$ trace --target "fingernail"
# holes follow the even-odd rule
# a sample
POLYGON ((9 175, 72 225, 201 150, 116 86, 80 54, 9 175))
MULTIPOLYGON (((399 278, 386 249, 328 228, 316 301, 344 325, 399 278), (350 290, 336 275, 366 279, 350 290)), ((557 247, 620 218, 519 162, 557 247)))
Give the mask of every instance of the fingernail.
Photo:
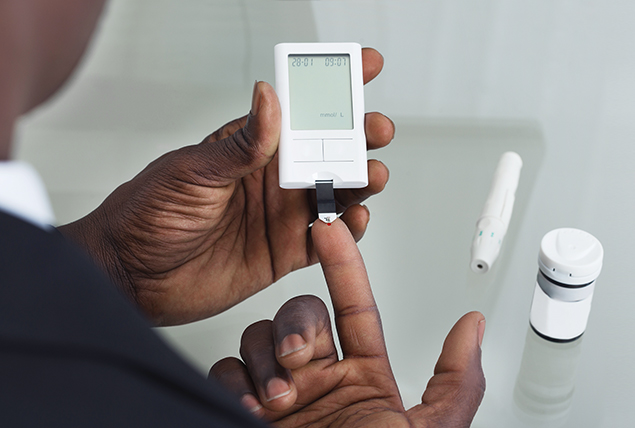
POLYGON ((267 401, 271 401, 288 395, 291 391, 289 384, 283 380, 279 378, 272 378, 267 385, 266 392, 267 401))
POLYGON ((254 85, 252 97, 251 110, 250 112, 251 116, 255 116, 258 114, 260 106, 261 95, 258 83, 260 83, 256 80, 254 85))
POLYGON ((297 334, 291 334, 286 336, 280 345, 279 350, 279 357, 285 357, 291 354, 299 351, 307 347, 307 343, 301 335, 297 334))
POLYGON ((479 347, 482 346, 483 339, 485 331, 486 324, 486 320, 484 319, 480 321, 478 325, 478 337, 479 347))
POLYGON ((255 396, 251 394, 245 394, 241 399, 241 403, 245 409, 252 413, 256 413, 258 411, 263 407, 255 396))

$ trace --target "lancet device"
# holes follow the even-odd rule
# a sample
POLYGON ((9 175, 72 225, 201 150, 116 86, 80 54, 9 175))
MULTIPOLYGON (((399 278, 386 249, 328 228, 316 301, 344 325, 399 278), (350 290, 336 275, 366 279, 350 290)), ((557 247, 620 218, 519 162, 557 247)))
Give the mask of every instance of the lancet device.
POLYGON ((477 222, 475 235, 472 242, 470 268, 476 273, 486 273, 492 266, 498 257, 502 243, 508 228, 512 213, 515 200, 515 193, 518 185, 521 169, 523 164, 520 156, 514 152, 506 152, 501 157, 494 175, 490 191, 480 216, 477 222))
POLYGON ((575 340, 584 333, 590 311, 596 280, 600 273, 603 261, 603 247, 597 238, 582 230, 570 228, 562 228, 551 231, 544 236, 541 242, 538 262, 539 269, 530 314, 530 326, 544 339, 557 342, 566 342, 575 340))
MULTIPOLYGON (((279 152, 279 178, 281 187, 287 189, 303 189, 318 188, 318 205, 334 211, 335 203, 325 199, 332 198, 332 189, 345 188, 362 188, 368 185, 366 142, 364 127, 364 103, 361 46, 356 43, 280 43, 274 48, 276 85, 282 113, 279 152)), ((328 222, 334 221, 335 212, 319 212, 321 220, 328 222)))

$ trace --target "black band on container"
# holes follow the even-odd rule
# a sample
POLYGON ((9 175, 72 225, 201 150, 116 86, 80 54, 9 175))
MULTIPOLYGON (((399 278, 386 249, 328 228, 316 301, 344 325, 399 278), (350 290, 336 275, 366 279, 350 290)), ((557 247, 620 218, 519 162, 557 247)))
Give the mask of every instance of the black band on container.
POLYGON ((541 338, 550 342, 563 344, 572 342, 580 338, 584 333, 584 332, 581 334, 573 338, 569 339, 559 339, 550 337, 543 334, 538 331, 530 322, 531 329, 541 338))
POLYGON ((551 278, 544 273, 541 269, 539 269, 539 273, 547 280, 555 285, 560 287, 576 289, 577 288, 582 288, 587 286, 593 283, 595 280, 589 282, 584 284, 568 284, 557 281, 555 279, 551 278))

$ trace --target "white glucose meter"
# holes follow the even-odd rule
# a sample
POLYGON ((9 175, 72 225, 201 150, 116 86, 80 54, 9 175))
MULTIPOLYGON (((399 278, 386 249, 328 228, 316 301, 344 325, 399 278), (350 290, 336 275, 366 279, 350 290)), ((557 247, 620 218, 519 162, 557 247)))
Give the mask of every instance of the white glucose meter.
POLYGON ((317 183, 339 188, 362 188, 368 185, 366 142, 364 127, 364 104, 361 47, 358 43, 283 43, 275 46, 275 65, 276 87, 282 112, 279 151, 279 178, 281 187, 287 189, 302 189, 315 188, 317 183))

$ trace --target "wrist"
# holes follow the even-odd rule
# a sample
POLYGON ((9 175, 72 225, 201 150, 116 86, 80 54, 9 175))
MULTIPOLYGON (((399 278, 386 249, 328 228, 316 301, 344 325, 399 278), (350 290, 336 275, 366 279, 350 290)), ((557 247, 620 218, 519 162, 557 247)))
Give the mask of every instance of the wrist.
POLYGON ((90 258, 129 299, 138 304, 135 290, 133 283, 118 254, 117 247, 111 234, 107 219, 103 218, 98 214, 97 210, 84 217, 69 224, 57 227, 58 229, 65 238, 77 245, 87 253, 90 258))

